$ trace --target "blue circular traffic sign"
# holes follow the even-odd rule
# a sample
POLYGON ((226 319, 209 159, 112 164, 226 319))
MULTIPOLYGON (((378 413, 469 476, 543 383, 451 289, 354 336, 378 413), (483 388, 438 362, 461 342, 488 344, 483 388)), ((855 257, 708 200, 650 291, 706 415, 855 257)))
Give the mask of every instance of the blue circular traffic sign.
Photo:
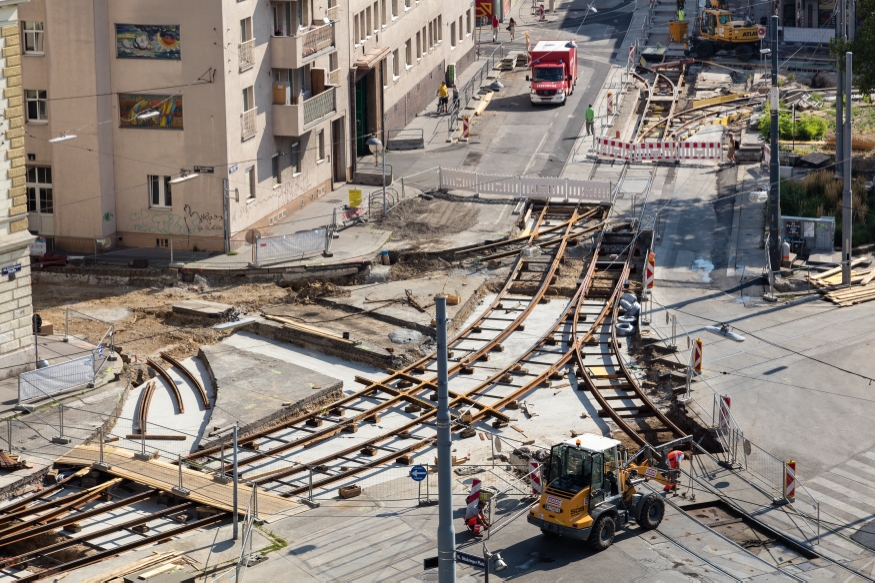
POLYGON ((417 465, 410 468, 409 476, 415 481, 419 482, 424 480, 427 475, 427 471, 425 467, 421 465, 417 465))

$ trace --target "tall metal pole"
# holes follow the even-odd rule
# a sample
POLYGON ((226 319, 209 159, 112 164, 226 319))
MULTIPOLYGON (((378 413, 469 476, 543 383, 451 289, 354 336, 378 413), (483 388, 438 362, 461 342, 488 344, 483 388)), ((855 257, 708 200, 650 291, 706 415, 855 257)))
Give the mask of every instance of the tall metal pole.
MULTIPOLYGON (((850 286, 851 282, 851 257, 853 212, 852 203, 852 172, 851 168, 852 152, 851 117, 852 95, 852 52, 847 52, 845 56, 846 61, 845 65, 846 101, 844 143, 844 158, 843 162, 844 170, 843 174, 844 180, 842 224, 842 284, 850 286)), ((837 102, 837 108, 841 107, 837 102)))
POLYGON ((437 427, 438 479, 439 516, 438 537, 439 583, 454 583, 456 579, 455 561, 454 557, 455 537, 452 502, 452 471, 450 421, 448 387, 448 361, 446 295, 438 294, 435 298, 437 342, 437 383, 438 401, 436 421, 437 427))
MULTIPOLYGON (((843 134, 844 130, 843 123, 843 104, 844 76, 841 65, 841 57, 837 55, 836 69, 837 81, 836 90, 835 127, 836 125, 835 136, 836 140, 835 151, 836 155, 835 174, 836 178, 842 178, 843 174, 844 143, 843 134)), ((845 39, 844 15, 844 4, 845 0, 836 0, 836 40, 841 41, 845 39)))
POLYGON ((238 427, 235 423, 233 430, 233 514, 232 518, 233 530, 232 539, 237 541, 238 537, 238 427))
POLYGON ((229 212, 229 207, 230 203, 229 198, 229 182, 226 177, 223 181, 223 203, 224 225, 224 243, 225 253, 230 253, 230 235, 229 212))
MULTIPOLYGON (((384 140, 381 151, 382 155, 382 185, 383 207, 383 217, 385 218, 387 215, 386 186, 386 147, 387 145, 384 140)), ((385 134, 384 139, 385 141, 385 134)))
POLYGON ((772 271, 780 269, 781 255, 780 251, 781 241, 779 229, 780 211, 780 171, 778 151, 779 147, 779 118, 778 61, 778 16, 772 16, 771 37, 772 82, 770 98, 771 115, 770 120, 770 132, 771 158, 770 163, 769 218, 768 222, 770 237, 769 253, 772 271))

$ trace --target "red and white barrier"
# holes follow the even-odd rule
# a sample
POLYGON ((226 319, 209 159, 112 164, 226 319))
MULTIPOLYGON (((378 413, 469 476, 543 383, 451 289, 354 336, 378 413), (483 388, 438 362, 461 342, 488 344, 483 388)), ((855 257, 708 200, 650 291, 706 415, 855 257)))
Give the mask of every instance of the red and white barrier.
POLYGON ((796 462, 793 460, 788 460, 784 466, 784 498, 791 502, 795 500, 796 476, 796 462))
POLYGON ((672 161, 677 160, 678 156, 677 151, 677 143, 668 141, 660 141, 658 142, 643 142, 637 144, 637 159, 640 161, 672 161))
POLYGON ((771 149, 770 144, 765 144, 763 147, 763 157, 761 161, 761 167, 769 167, 771 160, 771 149))
POLYGON ((719 406, 718 415, 718 428, 723 429, 728 429, 732 427, 730 408, 731 404, 731 399, 727 396, 719 396, 718 399, 719 406))
POLYGON ((543 493, 543 486, 541 476, 541 467, 538 461, 534 459, 530 459, 529 465, 531 485, 533 494, 539 496, 543 493))
POLYGON ((651 252, 648 257, 646 262, 645 269, 645 274, 644 285, 645 289, 650 289, 654 287, 655 283, 655 253, 651 252))
POLYGON ((703 352, 703 345, 701 339, 697 338, 694 343, 693 350, 693 356, 692 361, 693 367, 697 372, 701 372, 702 368, 703 352))
POLYGON ((629 161, 634 160, 635 145, 621 140, 610 138, 597 138, 596 145, 597 155, 613 159, 629 161))
POLYGON ((606 97, 607 107, 607 115, 609 116, 614 113, 614 97, 612 92, 608 92, 606 97))
POLYGON ((715 160, 720 161, 722 154, 722 147, 720 141, 712 142, 678 142, 678 155, 679 159, 694 160, 715 160))
POLYGON ((466 503, 468 507, 475 506, 477 505, 480 499, 481 480, 476 478, 472 481, 471 491, 466 499, 466 503))

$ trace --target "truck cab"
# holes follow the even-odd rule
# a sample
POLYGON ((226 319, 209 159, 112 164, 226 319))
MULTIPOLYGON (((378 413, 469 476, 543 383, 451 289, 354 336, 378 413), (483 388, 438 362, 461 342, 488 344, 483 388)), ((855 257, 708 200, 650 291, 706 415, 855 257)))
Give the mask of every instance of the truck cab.
POLYGON ((577 79, 577 47, 575 41, 540 41, 529 53, 529 66, 530 70, 527 80, 531 82, 530 97, 532 104, 557 104, 564 105, 567 101, 568 96, 572 93, 577 79))
POLYGON ((602 550, 611 545, 616 529, 632 521, 638 522, 643 528, 655 528, 661 520, 664 510, 663 500, 653 494, 643 495, 635 490, 634 485, 643 481, 638 475, 638 466, 633 471, 621 464, 618 455, 619 441, 598 435, 586 434, 564 441, 552 447, 549 462, 543 469, 545 488, 538 505, 530 510, 526 520, 539 528, 544 534, 550 536, 560 535, 586 541, 595 549, 602 550))

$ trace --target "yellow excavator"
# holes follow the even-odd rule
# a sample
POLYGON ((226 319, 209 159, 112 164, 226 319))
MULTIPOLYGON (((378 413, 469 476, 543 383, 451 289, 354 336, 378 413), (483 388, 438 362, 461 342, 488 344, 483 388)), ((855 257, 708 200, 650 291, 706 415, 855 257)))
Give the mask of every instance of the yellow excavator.
POLYGON ((760 31, 764 28, 748 21, 740 20, 734 20, 732 12, 726 9, 725 0, 709 0, 711 7, 703 10, 698 20, 698 32, 690 36, 687 54, 692 54, 701 59, 709 59, 719 51, 733 52, 739 60, 746 61, 753 57, 757 49, 757 43, 761 40, 760 31))
POLYGON ((566 536, 585 541, 597 551, 605 550, 612 544, 616 530, 634 521, 645 530, 656 529, 662 521, 665 511, 665 500, 657 493, 636 491, 635 485, 652 480, 675 489, 679 471, 670 469, 667 464, 667 452, 691 441, 693 437, 689 436, 662 445, 657 448, 646 445, 633 456, 624 460, 618 458, 619 441, 594 434, 584 434, 551 447, 550 461, 543 471, 545 488, 538 505, 530 510, 527 518, 528 522, 540 528, 546 536, 566 536))

